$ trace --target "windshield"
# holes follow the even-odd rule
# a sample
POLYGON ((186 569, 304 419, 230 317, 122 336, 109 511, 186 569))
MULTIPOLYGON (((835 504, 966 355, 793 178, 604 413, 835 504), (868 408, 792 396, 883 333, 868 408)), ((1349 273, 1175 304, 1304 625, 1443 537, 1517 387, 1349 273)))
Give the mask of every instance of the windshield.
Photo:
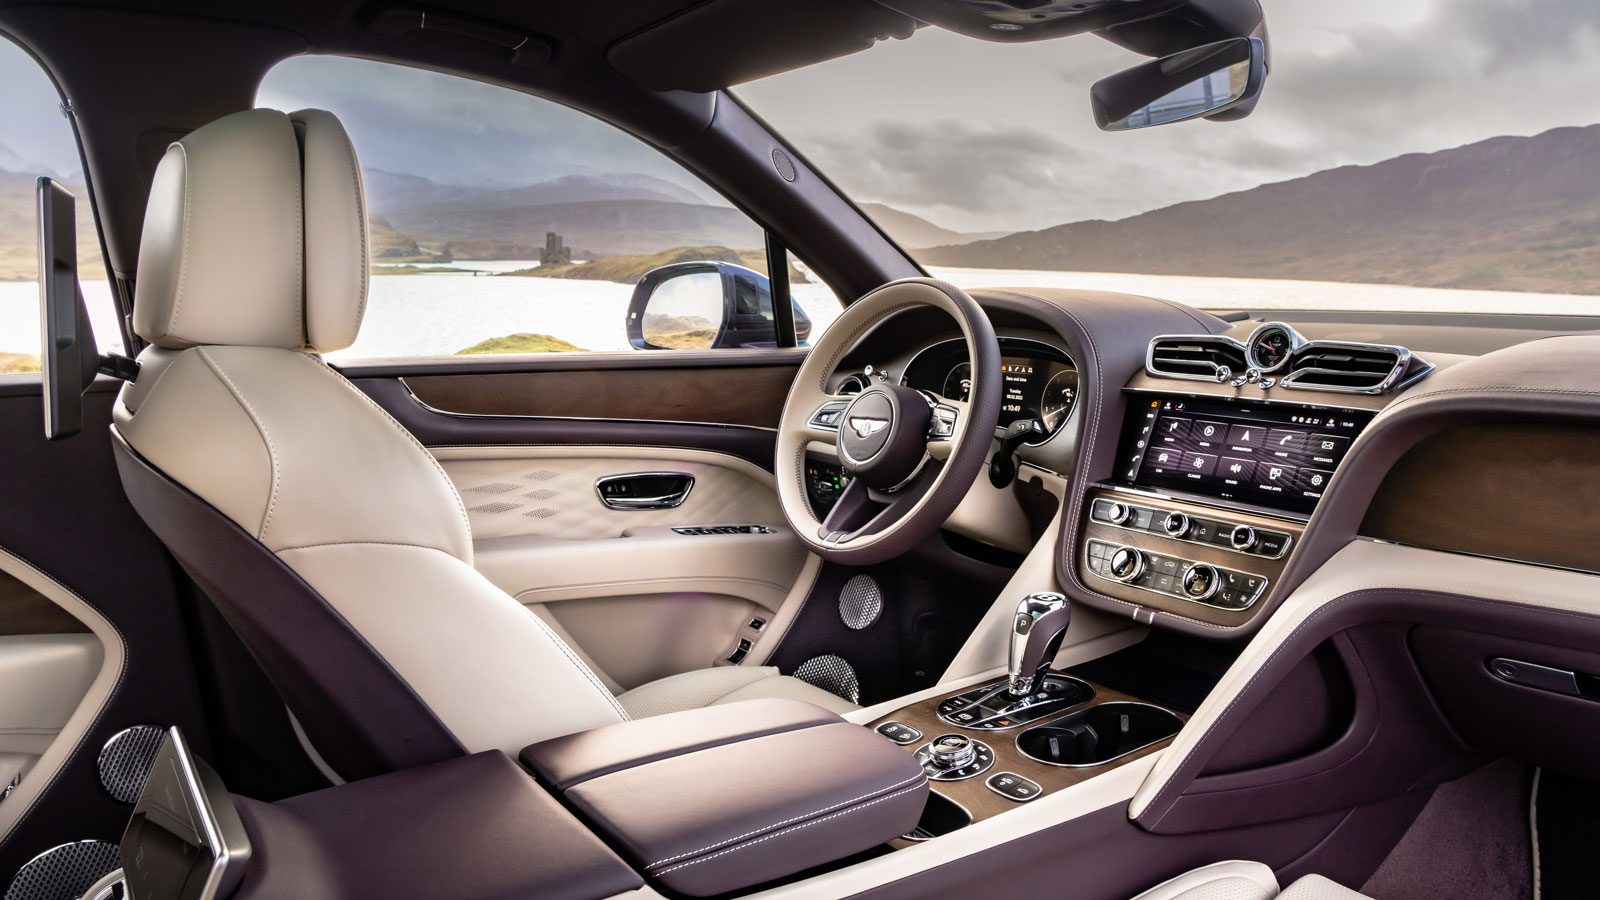
POLYGON ((1212 309, 1345 309, 1600 315, 1600 124, 1600 3, 1584 0, 1524 4, 1498 0, 1263 0, 1272 41, 1270 74, 1255 113, 1236 122, 1193 121, 1121 133, 1100 132, 1089 111, 1089 85, 1146 58, 1090 35, 1014 45, 978 41, 931 28, 858 54, 747 84, 736 92, 847 193, 930 273, 966 287, 1017 285, 1105 289, 1165 297, 1212 309))

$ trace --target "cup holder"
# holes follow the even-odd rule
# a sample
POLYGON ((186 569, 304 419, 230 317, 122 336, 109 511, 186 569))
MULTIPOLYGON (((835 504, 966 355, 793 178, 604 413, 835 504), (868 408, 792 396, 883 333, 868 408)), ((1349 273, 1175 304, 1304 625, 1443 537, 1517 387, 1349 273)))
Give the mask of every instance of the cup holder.
POLYGON ((955 831, 972 823, 973 817, 966 809, 936 791, 929 790, 927 802, 916 828, 902 837, 907 840, 916 842, 925 841, 955 831))
POLYGON ((1022 732, 1016 739, 1016 747, 1023 755, 1043 764, 1070 767, 1090 767, 1104 764, 1137 751, 1177 733, 1183 724, 1175 714, 1156 706, 1134 702, 1107 702, 1098 704, 1022 732))

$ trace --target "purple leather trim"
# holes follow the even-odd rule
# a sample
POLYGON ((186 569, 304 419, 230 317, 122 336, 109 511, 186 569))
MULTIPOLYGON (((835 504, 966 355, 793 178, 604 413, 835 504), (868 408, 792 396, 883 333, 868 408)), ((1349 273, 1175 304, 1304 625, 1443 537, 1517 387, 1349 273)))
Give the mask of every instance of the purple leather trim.
POLYGON ((775 450, 775 431, 749 427, 595 419, 527 418, 490 416, 460 416, 431 412, 416 401, 396 377, 359 377, 351 380, 427 447, 496 445, 513 446, 614 445, 710 450, 739 457, 771 471, 775 450))
POLYGON ((123 487, 137 511, 229 623, 298 718, 313 743, 337 772, 353 779, 460 756, 466 751, 388 663, 309 585, 251 535, 206 502, 147 463, 112 428, 111 435, 123 487))
MULTIPOLYGON (((1313 614, 1274 650, 1255 678, 1233 701, 1139 818, 1139 825, 1158 833, 1182 833, 1215 828, 1217 823, 1267 822, 1378 801, 1464 775, 1490 755, 1508 752, 1507 741, 1533 756, 1552 736, 1506 732, 1501 742, 1472 741, 1483 725, 1480 720, 1458 731, 1414 662, 1408 636, 1416 626, 1436 626, 1516 637, 1516 641, 1570 648, 1600 646, 1600 617, 1528 607, 1510 602, 1424 591, 1371 589, 1340 596, 1313 614), (1316 646, 1342 632, 1349 634, 1355 700, 1353 721, 1341 739, 1320 751, 1280 764, 1224 774, 1203 774, 1221 747, 1231 741, 1287 673, 1316 646)), ((1454 715, 1468 707, 1447 690, 1439 696, 1453 699, 1454 715)))
POLYGON ((661 887, 689 896, 710 896, 750 887, 871 849, 913 829, 926 803, 927 776, 910 754, 868 729, 841 721, 711 746, 602 774, 565 791, 567 803, 608 838, 621 854, 661 887))
POLYGON ((521 750, 520 761, 539 776, 544 783, 562 792, 581 782, 662 759, 763 736, 842 722, 839 716, 802 701, 782 699, 759 699, 713 706, 619 723, 539 742, 521 750))
POLYGON ((235 900, 379 898, 386 900, 491 900, 532 896, 545 900, 596 900, 641 887, 640 877, 500 751, 489 751, 319 791, 271 804, 236 797, 240 816, 251 840, 252 856, 235 900))

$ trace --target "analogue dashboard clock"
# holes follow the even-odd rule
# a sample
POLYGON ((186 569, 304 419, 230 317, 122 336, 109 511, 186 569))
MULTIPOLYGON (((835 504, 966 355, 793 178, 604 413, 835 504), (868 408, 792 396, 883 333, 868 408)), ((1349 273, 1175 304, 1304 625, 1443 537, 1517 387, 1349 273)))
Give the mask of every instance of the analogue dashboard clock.
POLYGON ((1284 366, 1289 360, 1292 354, 1304 341, 1291 327, 1281 323, 1266 323, 1256 329, 1246 343, 1246 359, 1251 366, 1263 372, 1272 372, 1284 366))

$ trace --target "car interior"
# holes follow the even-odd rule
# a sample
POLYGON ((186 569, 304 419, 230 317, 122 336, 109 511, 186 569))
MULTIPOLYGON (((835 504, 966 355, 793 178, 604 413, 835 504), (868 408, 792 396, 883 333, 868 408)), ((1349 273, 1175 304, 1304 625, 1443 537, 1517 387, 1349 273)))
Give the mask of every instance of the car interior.
MULTIPOLYGON (((1151 126, 1230 131, 1272 103, 1271 0, 654 0, 625 4, 469 0, 204 4, 193 0, 0 1, 0 31, 51 83, 82 172, 18 180, 21 227, 37 239, 41 370, 0 381, 0 900, 301 898, 1068 897, 1078 900, 1532 900, 1592 896, 1600 831, 1600 605, 1600 314, 1244 308, 1079 286, 966 286, 925 265, 744 99, 740 86, 937 34, 1001 51, 1114 44, 1138 64, 1094 82, 1083 118, 1119 142, 1151 126), (652 247, 600 246, 583 225, 521 221, 524 249, 474 257, 453 188, 432 184, 414 212, 391 199, 421 183, 393 162, 447 137, 475 142, 471 114, 412 130, 416 143, 368 141, 373 119, 323 108, 351 86, 321 69, 281 90, 292 65, 359 64, 403 98, 425 77, 561 106, 682 169, 746 231, 637 265, 595 338, 516 333, 591 351, 374 352, 403 290, 591 289, 584 267, 644 257, 652 247)), ((640 178, 607 186, 644 223, 676 188, 640 178)), ((447 331, 479 301, 462 300, 414 332, 447 331)))

